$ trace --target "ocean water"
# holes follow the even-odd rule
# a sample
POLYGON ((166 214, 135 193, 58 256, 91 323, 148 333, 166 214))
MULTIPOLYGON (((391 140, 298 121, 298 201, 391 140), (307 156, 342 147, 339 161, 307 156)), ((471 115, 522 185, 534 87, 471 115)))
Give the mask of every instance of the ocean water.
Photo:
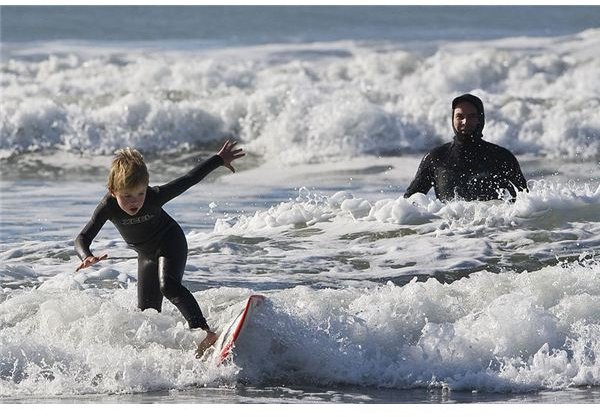
POLYGON ((0 402, 5 403, 431 403, 599 403, 600 392, 600 7, 0 7, 1 74, 0 143, 0 402), (249 155, 236 163, 235 175, 222 168, 164 207, 186 232, 190 253, 184 279, 213 327, 223 327, 251 293, 268 296, 234 360, 220 367, 194 359, 195 342, 202 336, 189 331, 180 313, 165 299, 162 312, 136 310, 136 257, 108 222, 91 246, 96 254, 109 253, 108 260, 77 273, 73 241, 105 192, 106 175, 114 149, 133 146, 144 152, 155 185, 184 174, 233 134, 249 155), (450 100, 467 91, 481 96, 487 109, 485 138, 515 152, 531 188, 514 201, 440 203, 432 194, 401 198, 426 150, 451 139, 450 100))

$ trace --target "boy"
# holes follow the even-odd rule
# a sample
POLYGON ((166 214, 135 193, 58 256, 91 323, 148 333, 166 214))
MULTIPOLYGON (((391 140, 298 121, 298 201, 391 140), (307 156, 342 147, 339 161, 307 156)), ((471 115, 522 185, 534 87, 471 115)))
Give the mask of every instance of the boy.
POLYGON ((149 175, 142 156, 137 150, 126 148, 116 152, 108 177, 108 192, 96 208, 91 219, 76 238, 75 247, 78 255, 82 261, 76 271, 86 268, 108 257, 108 255, 94 256, 90 250, 90 244, 108 219, 114 224, 124 239, 138 254, 138 306, 141 310, 152 308, 161 311, 163 296, 170 300, 178 309, 189 324, 190 329, 203 329, 207 334, 205 339, 198 344, 197 356, 201 356, 204 351, 216 341, 217 335, 210 329, 195 298, 181 283, 187 258, 187 242, 180 225, 162 209, 163 205, 196 184, 212 171, 222 165, 235 172, 231 162, 246 155, 239 149, 233 149, 237 143, 227 140, 218 153, 193 169, 189 173, 162 186, 149 187, 149 175))

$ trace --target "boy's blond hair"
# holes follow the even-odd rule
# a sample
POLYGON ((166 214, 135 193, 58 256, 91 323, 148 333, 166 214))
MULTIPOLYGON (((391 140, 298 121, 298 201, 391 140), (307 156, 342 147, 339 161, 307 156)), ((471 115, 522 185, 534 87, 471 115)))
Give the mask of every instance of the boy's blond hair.
POLYGON ((128 147, 116 151, 111 167, 108 178, 107 186, 110 192, 120 192, 141 185, 148 185, 149 181, 149 176, 147 168, 141 153, 134 149, 128 147))

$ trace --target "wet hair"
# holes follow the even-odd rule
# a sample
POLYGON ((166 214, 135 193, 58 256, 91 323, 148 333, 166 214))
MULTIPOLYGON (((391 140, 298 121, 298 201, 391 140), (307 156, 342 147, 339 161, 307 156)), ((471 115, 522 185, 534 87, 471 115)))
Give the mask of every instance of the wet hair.
POLYGON ((110 192, 118 192, 142 185, 148 185, 149 181, 149 176, 147 168, 141 153, 134 149, 128 147, 116 151, 111 167, 108 178, 107 186, 110 192))

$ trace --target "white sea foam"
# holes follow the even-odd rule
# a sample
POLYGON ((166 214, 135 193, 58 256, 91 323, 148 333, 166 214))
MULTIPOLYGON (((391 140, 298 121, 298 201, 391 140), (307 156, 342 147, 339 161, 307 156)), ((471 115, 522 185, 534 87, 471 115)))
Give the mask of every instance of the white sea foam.
MULTIPOLYGON (((414 389, 450 400, 486 401, 491 398, 557 402, 572 394, 571 387, 588 387, 579 401, 592 402, 600 384, 600 284, 600 176, 599 73, 600 31, 596 29, 561 37, 540 37, 539 23, 515 32, 523 19, 505 24, 501 33, 529 33, 531 37, 468 41, 402 41, 409 38, 442 39, 459 28, 432 30, 428 25, 410 36, 389 36, 380 24, 365 38, 354 36, 361 28, 353 26, 346 41, 304 43, 308 38, 273 37, 280 29, 268 27, 268 38, 294 43, 229 47, 237 29, 215 42, 179 40, 116 42, 90 41, 2 42, 0 128, 0 401, 123 401, 153 398, 118 394, 158 392, 159 401, 202 396, 209 402, 223 399, 210 388, 229 393, 231 401, 282 401, 279 392, 298 401, 373 401, 387 391, 391 401, 418 401, 414 389), (237 135, 250 156, 236 162, 235 176, 222 167, 164 207, 185 231, 189 249, 183 284, 193 292, 212 327, 220 328, 232 318, 252 292, 268 296, 233 360, 220 367, 198 361, 192 353, 203 332, 190 332, 180 312, 166 299, 161 313, 136 309, 137 259, 108 221, 92 244, 93 253, 109 258, 79 272, 73 241, 106 191, 106 174, 114 148, 136 146, 147 156, 153 185, 161 184, 187 172, 228 134, 237 135), (485 138, 515 151, 531 190, 510 201, 441 203, 430 194, 401 198, 425 151, 451 138, 449 100, 467 91, 481 96, 487 109, 485 138), (485 396, 490 392, 537 392, 530 396, 485 396), (229 388, 250 381, 249 397, 229 388), (335 391, 360 394, 341 399, 335 391)), ((458 37, 474 39, 496 35, 477 24, 458 37)), ((554 35, 572 30, 573 18, 553 29, 554 35)))
MULTIPOLYGON (((77 261, 66 233, 77 233, 86 216, 79 201, 81 185, 72 190, 60 184, 49 184, 40 195, 33 193, 41 188, 23 185, 7 202, 26 200, 38 207, 28 209, 33 218, 44 216, 43 208, 53 201, 63 208, 57 220, 66 226, 44 234, 26 233, 30 240, 5 243, 0 254, 0 392, 4 398, 34 398, 91 394, 119 394, 207 386, 231 386, 242 380, 263 383, 364 386, 518 392, 600 384, 600 371, 597 364, 600 311, 599 270, 594 248, 600 247, 600 189, 595 182, 530 181, 530 192, 519 194, 516 202, 452 202, 444 205, 430 196, 416 195, 409 199, 363 197, 358 191, 338 190, 329 194, 300 189, 296 197, 258 210, 219 215, 212 228, 187 232, 190 251, 185 278, 212 326, 223 327, 251 292, 262 292, 269 296, 237 358, 222 368, 200 362, 192 354, 200 335, 189 331, 180 313, 166 300, 162 312, 136 310, 136 258, 110 230, 98 236, 92 248, 99 253, 109 253, 108 261, 74 274, 77 261), (565 259, 556 265, 555 256, 565 259)), ((194 193, 177 200, 167 210, 190 214, 200 206, 219 212, 226 189, 218 184, 203 187, 206 200, 202 204, 194 193)), ((24 207, 7 212, 10 221, 22 217, 24 207)), ((87 193, 102 195, 100 184, 87 193)), ((236 192, 252 194, 243 183, 236 192)))
POLYGON ((304 188, 300 189, 298 198, 271 207, 265 211, 256 211, 252 216, 242 215, 231 218, 218 219, 213 230, 217 233, 232 233, 253 234, 280 227, 307 226, 330 222, 334 218, 356 221, 407 225, 420 224, 436 218, 458 227, 481 226, 509 226, 537 220, 550 212, 564 212, 560 221, 569 221, 568 214, 582 207, 584 212, 579 219, 575 218, 571 220, 591 220, 587 212, 596 212, 600 205, 600 185, 587 183, 579 184, 573 182, 566 184, 545 180, 531 180, 529 184, 530 192, 519 192, 515 202, 482 202, 454 201, 443 203, 432 196, 416 194, 409 198, 383 199, 371 202, 364 198, 354 196, 351 192, 341 191, 329 196, 313 193, 304 188))
POLYGON ((600 296, 597 290, 598 270, 596 266, 548 267, 534 273, 474 274, 469 278, 445 285, 433 280, 422 283, 414 281, 400 288, 390 284, 367 290, 316 290, 297 288, 273 296, 273 310, 265 313, 267 324, 258 335, 267 354, 270 367, 253 367, 249 356, 240 360, 250 368, 246 371, 276 377, 272 372, 285 373, 286 378, 395 387, 440 386, 446 382, 451 388, 510 391, 550 388, 561 388, 583 384, 597 384, 600 374, 594 359, 598 351, 598 308, 586 309, 600 296), (585 309, 572 308, 579 302, 585 303, 585 309))
POLYGON ((247 149, 269 160, 284 164, 309 163, 351 159, 357 156, 422 152, 451 138, 449 103, 452 97, 470 90, 481 96, 487 108, 486 138, 516 152, 594 160, 600 153, 600 122, 597 113, 600 84, 600 30, 589 30, 576 35, 556 38, 520 38, 489 41, 440 44, 432 51, 405 44, 347 42, 257 46, 234 49, 167 51, 127 47, 107 49, 92 45, 49 44, 32 47, 8 48, 1 64, 2 94, 0 153, 2 157, 35 150, 54 149, 105 155, 122 146, 135 146, 146 151, 165 152, 180 148, 205 146, 230 133, 239 136, 247 149))
MULTIPOLYGON (((179 313, 167 302, 162 313, 134 309, 135 287, 111 290, 94 288, 65 276, 52 279, 68 284, 10 291, 0 306, 1 347, 0 380, 2 396, 37 398, 56 395, 145 392, 160 389, 182 389, 193 385, 233 383, 239 378, 261 383, 276 381, 284 383, 345 384, 392 388, 434 387, 467 390, 520 392, 544 388, 557 389, 600 384, 600 369, 595 359, 600 353, 600 309, 599 270, 595 261, 542 268, 535 272, 477 273, 451 284, 442 284, 434 279, 397 286, 391 283, 360 289, 312 289, 306 286, 268 291, 268 302, 258 312, 234 361, 220 368, 194 359, 193 348, 198 335, 188 332, 179 313)), ((250 291, 230 288, 218 288, 194 293, 211 322, 218 328, 231 319, 250 291)))

